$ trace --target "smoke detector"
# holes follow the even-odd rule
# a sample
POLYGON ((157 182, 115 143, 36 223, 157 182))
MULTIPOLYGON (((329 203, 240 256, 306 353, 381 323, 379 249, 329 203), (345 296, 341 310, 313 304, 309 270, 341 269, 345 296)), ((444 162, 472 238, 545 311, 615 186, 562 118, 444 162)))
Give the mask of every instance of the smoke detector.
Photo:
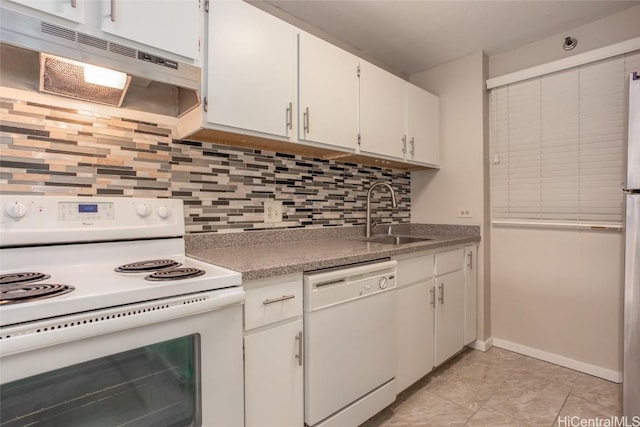
POLYGON ((572 37, 566 37, 564 40, 562 47, 564 51, 569 51, 573 49, 577 46, 577 39, 572 37))

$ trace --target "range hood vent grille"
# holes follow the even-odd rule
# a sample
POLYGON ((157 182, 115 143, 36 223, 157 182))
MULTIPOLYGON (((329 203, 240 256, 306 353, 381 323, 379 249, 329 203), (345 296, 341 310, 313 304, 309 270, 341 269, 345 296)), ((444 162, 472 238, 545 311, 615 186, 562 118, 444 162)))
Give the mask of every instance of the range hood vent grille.
POLYGON ((124 46, 114 43, 110 43, 109 46, 109 51, 118 54, 132 58, 136 58, 136 51, 135 49, 124 46))
POLYGON ((78 43, 98 49, 103 50, 108 50, 108 41, 95 37, 79 33, 78 32, 78 43))
POLYGON ((132 58, 137 58, 137 51, 135 49, 115 43, 93 36, 71 30, 46 22, 41 22, 41 33, 60 38, 95 48, 100 50, 107 51, 132 58))
POLYGON ((54 25, 47 22, 41 22, 41 31, 42 33, 61 38, 71 41, 76 41, 76 32, 71 30, 54 25))

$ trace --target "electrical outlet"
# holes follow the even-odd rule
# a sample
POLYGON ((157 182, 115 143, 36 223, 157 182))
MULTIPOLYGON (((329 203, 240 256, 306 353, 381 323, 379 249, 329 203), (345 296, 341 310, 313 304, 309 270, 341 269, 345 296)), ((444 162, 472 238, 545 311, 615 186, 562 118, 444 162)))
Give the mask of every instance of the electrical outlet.
POLYGON ((270 200, 264 202, 264 223, 275 223, 282 222, 282 202, 270 200))
POLYGON ((460 218, 471 218, 472 216, 472 210, 468 208, 458 208, 458 212, 457 217, 460 218))

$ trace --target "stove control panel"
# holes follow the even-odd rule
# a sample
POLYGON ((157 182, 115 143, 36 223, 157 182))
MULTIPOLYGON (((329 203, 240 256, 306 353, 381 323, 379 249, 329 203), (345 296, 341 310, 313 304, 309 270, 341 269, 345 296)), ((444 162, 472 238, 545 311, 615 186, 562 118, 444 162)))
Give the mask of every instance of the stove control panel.
POLYGON ((58 219, 61 221, 114 221, 114 204, 110 202, 93 203, 91 202, 58 202, 58 219))
POLYGON ((20 246, 40 244, 108 241, 115 240, 183 236, 185 232, 182 200, 175 199, 113 197, 93 196, 89 197, 77 196, 7 195, 1 195, 0 200, 0 247, 20 246))

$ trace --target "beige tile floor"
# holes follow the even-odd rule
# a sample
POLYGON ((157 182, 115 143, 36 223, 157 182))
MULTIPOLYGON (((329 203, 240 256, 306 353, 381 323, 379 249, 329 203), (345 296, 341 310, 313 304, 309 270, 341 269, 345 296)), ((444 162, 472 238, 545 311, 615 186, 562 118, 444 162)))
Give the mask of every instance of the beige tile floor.
POLYGON ((621 415, 621 385, 617 384, 519 354, 493 347, 487 352, 467 350, 399 395, 394 403, 361 426, 366 427, 486 426, 571 426, 571 420, 588 420, 609 418, 621 415))

